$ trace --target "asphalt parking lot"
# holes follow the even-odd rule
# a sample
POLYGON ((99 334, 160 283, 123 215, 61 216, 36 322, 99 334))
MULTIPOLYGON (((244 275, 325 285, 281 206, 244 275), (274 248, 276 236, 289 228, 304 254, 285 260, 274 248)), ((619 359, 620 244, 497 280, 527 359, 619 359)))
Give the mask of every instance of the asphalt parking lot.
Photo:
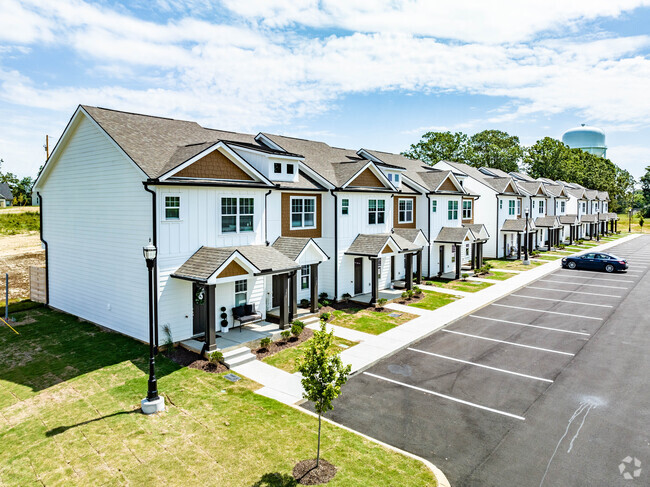
POLYGON ((561 269, 457 321, 351 378, 328 417, 387 443, 429 459, 446 473, 453 486, 539 486, 650 485, 650 397, 649 386, 650 350, 650 237, 640 237, 608 250, 630 262, 629 272, 610 274, 602 272, 561 269))

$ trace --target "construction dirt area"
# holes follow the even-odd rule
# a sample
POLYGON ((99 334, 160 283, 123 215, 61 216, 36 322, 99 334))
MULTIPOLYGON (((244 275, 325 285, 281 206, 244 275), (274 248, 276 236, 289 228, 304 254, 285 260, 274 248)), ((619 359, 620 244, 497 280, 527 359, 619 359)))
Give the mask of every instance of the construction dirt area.
POLYGON ((9 300, 29 298, 30 291, 29 270, 31 266, 45 266, 45 254, 39 238, 39 232, 30 232, 25 234, 11 235, 0 235, 0 303, 4 304, 5 292, 5 273, 9 273, 9 300))

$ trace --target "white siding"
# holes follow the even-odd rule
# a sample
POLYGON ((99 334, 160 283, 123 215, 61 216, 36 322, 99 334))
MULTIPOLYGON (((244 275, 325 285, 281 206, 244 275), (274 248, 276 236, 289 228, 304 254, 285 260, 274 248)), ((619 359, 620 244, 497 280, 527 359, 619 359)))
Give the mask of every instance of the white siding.
POLYGON ((94 123, 80 115, 78 127, 71 127, 71 138, 48 175, 39 185, 43 201, 43 236, 48 244, 49 288, 50 304, 54 307, 109 328, 148 342, 148 327, 147 270, 141 250, 151 236, 151 195, 145 191, 142 184, 143 176, 94 123))

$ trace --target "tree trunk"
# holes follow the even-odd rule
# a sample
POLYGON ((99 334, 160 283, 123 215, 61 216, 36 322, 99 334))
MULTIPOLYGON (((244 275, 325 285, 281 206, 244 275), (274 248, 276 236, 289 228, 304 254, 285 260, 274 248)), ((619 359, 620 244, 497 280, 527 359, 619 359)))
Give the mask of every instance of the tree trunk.
POLYGON ((316 468, 320 467, 319 466, 320 449, 321 433, 321 414, 319 414, 319 419, 318 438, 317 457, 316 468))

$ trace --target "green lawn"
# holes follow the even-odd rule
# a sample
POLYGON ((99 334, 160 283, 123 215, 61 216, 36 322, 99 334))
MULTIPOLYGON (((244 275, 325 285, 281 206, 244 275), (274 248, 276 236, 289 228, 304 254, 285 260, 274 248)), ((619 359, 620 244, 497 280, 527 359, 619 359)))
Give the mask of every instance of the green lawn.
POLYGON ((399 325, 417 317, 408 313, 395 312, 402 314, 398 317, 390 317, 389 313, 373 311, 365 308, 351 307, 342 310, 334 310, 333 317, 330 321, 331 324, 341 326, 363 332, 376 335, 380 334, 399 325))
POLYGON ((485 259, 483 264, 489 263, 496 269, 505 269, 512 270, 525 271, 535 267, 544 264, 541 262, 537 262, 531 261, 530 266, 524 266, 521 260, 492 259, 485 259))
POLYGON ((489 274, 485 275, 483 275, 477 276, 483 279, 488 279, 497 280, 501 281, 506 280, 512 277, 517 274, 505 272, 500 272, 491 270, 489 274))
POLYGON ((560 259, 564 256, 560 255, 547 254, 542 253, 536 257, 534 258, 538 259, 551 261, 555 260, 560 259))
POLYGON ((26 233, 33 231, 38 231, 40 228, 40 215, 38 212, 28 211, 30 212, 14 213, 0 213, 0 234, 5 235, 12 235, 26 233))
MULTIPOLYGON (((275 354, 263 359, 263 362, 286 371, 293 374, 298 371, 299 362, 302 358, 304 351, 308 345, 309 340, 291 348, 287 348, 275 354)), ((334 337, 333 344, 330 350, 332 354, 338 353, 357 344, 358 342, 349 341, 338 337, 334 337)))
POLYGON ((428 291, 423 291, 425 295, 423 299, 415 303, 409 304, 409 306, 430 310, 434 310, 462 298, 455 296, 428 291))
MULTIPOLYGON (((54 486, 85 485, 156 485, 283 486, 296 485, 289 478, 297 461, 315 456, 317 420, 302 412, 251 392, 259 385, 245 379, 233 384, 219 375, 178 366, 160 355, 157 360, 158 390, 166 397, 167 411, 155 416, 144 416, 139 411, 139 403, 147 389, 147 345, 117 334, 106 332, 66 314, 40 309, 15 314, 18 321, 35 321, 16 326, 21 335, 16 335, 6 327, 0 329, 0 485, 13 486, 41 485, 54 486)), ((432 475, 422 463, 391 451, 340 428, 323 423, 322 457, 337 465, 337 473, 330 486, 366 486, 375 484, 409 486, 436 485, 432 475)))
POLYGON ((491 283, 486 283, 473 281, 451 280, 436 278, 425 280, 425 284, 437 287, 468 292, 476 292, 491 286, 491 283))

